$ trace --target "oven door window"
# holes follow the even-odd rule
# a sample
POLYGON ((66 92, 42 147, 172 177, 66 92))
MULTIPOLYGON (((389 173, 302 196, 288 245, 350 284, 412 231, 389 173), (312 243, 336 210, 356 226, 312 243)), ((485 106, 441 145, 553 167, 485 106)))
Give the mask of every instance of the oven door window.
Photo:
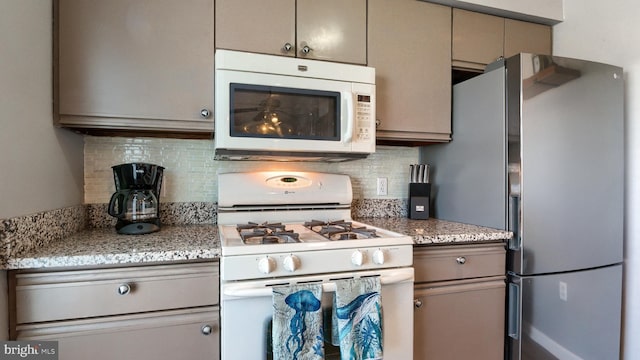
POLYGON ((230 137, 278 138, 340 141, 340 104, 341 96, 340 92, 309 90, 280 87, 230 83, 230 137))

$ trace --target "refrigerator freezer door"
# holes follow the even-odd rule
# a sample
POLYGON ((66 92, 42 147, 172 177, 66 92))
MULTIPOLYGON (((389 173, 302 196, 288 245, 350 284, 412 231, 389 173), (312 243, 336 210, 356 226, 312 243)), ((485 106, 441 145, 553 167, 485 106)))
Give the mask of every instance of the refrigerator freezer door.
POLYGON ((555 57, 545 57, 545 68, 534 74, 533 54, 521 54, 507 60, 508 135, 509 141, 508 148, 509 168, 519 173, 519 211, 521 250, 513 253, 511 270, 522 275, 571 271, 615 264, 622 261, 623 219, 624 136, 623 119, 623 91, 622 68, 593 62, 555 57))
POLYGON ((622 264, 602 268, 559 274, 524 277, 513 277, 509 282, 508 358, 514 360, 585 359, 583 360, 619 359, 620 347, 622 264))

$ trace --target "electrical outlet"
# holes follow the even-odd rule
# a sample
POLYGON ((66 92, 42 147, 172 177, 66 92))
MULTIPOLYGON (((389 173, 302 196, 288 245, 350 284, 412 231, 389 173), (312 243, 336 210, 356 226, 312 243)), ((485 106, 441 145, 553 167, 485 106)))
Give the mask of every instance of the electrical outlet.
POLYGON ((560 281, 559 284, 559 296, 561 300, 566 301, 567 301, 568 297, 568 292, 567 283, 562 281, 560 281))
POLYGON ((388 179, 386 178, 377 178, 377 195, 383 195, 383 196, 388 194, 388 179))

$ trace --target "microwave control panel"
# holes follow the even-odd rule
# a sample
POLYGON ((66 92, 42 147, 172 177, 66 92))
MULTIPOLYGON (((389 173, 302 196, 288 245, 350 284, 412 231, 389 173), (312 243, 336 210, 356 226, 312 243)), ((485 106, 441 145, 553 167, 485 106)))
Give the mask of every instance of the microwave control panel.
POLYGON ((372 112, 371 95, 357 94, 356 109, 356 140, 361 141, 366 141, 371 139, 375 135, 371 125, 372 125, 372 112))

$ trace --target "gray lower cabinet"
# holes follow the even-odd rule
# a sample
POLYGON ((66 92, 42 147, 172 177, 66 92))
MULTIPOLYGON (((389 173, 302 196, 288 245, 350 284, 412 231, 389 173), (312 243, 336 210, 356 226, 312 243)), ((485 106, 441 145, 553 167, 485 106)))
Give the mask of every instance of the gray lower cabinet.
POLYGON ((502 359, 504 355, 505 287, 505 249, 503 244, 488 244, 484 245, 462 245, 438 247, 414 247, 415 288, 414 335, 414 359, 419 360, 435 359, 461 360, 465 359, 484 360, 502 359))
POLYGON ((217 262, 196 264, 164 265, 121 268, 42 272, 11 272, 9 276, 11 316, 10 334, 12 340, 58 340, 60 358, 67 360, 90 359, 94 360, 121 359, 219 359, 219 279, 217 262))

